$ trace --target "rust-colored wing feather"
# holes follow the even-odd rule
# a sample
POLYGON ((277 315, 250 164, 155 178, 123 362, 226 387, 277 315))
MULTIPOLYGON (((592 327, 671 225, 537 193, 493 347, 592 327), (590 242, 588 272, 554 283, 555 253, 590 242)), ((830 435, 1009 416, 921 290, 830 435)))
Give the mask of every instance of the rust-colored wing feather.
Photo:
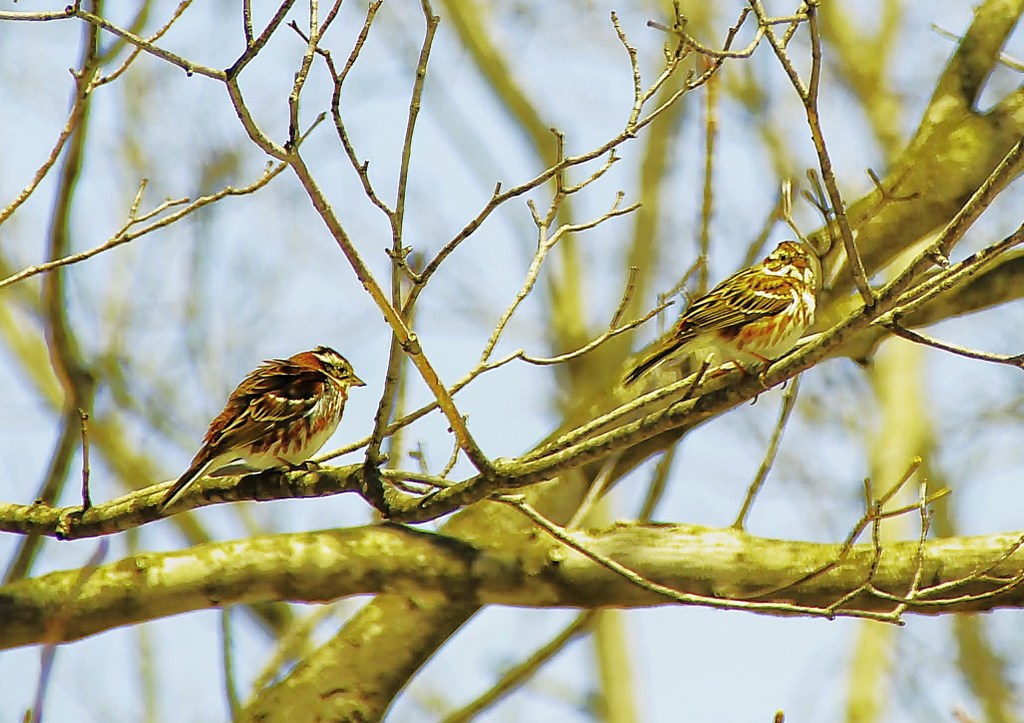
POLYGON ((298 366, 286 360, 274 360, 261 366, 247 377, 230 396, 224 410, 210 425, 204 444, 217 451, 245 446, 279 428, 282 422, 301 419, 311 412, 316 404, 326 380, 322 372, 298 366))

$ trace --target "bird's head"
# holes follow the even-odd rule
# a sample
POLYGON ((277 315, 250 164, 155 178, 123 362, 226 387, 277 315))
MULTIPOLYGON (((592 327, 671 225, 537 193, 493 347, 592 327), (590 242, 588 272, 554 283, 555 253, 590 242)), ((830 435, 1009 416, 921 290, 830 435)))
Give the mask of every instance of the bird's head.
POLYGON ((366 386, 364 382, 357 376, 348 360, 332 348, 325 346, 318 346, 308 353, 318 364, 326 374, 345 387, 356 386, 366 386))
POLYGON ((783 276, 791 276, 802 280, 817 289, 820 276, 820 260, 802 244, 791 239, 780 243, 762 262, 765 269, 770 273, 783 276))

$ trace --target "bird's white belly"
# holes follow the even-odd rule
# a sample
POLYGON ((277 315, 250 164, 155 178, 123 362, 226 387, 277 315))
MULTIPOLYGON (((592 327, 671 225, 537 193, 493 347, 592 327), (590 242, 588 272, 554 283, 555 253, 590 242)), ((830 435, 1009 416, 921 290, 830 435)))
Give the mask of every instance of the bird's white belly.
POLYGON ((309 417, 315 419, 323 416, 327 422, 322 428, 314 432, 306 439, 304 444, 296 444, 288 445, 287 449, 281 450, 278 445, 272 445, 270 449, 240 458, 246 466, 259 470, 278 467, 285 463, 292 465, 298 465, 308 460, 322 448, 338 428, 340 419, 338 407, 342 400, 332 399, 322 400, 319 405, 310 412, 309 417), (322 411, 321 406, 328 405, 327 411, 322 411))
POLYGON ((320 450, 335 432, 339 424, 336 420, 333 424, 329 424, 321 431, 312 435, 307 443, 299 448, 291 447, 286 451, 278 455, 274 455, 266 452, 245 459, 246 464, 256 469, 266 469, 281 466, 282 461, 292 465, 297 465, 306 461, 320 450))

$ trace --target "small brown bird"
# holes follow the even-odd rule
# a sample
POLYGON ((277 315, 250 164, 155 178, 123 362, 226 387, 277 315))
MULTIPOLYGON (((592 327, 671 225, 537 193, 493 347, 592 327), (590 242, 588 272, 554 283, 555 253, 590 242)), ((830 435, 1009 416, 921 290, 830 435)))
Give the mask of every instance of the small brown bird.
POLYGON ((795 241, 783 241, 759 264, 734 273, 687 307, 670 330, 624 377, 624 384, 629 385, 666 360, 703 348, 713 348, 726 360, 745 362, 767 362, 789 351, 813 322, 820 265, 818 258, 795 241))
POLYGON ((314 350, 298 353, 288 358, 267 361, 248 375, 230 395, 222 412, 211 422, 201 446, 188 469, 167 492, 159 504, 161 512, 177 501, 192 483, 208 471, 214 471, 238 460, 252 470, 295 466, 306 461, 320 449, 336 430, 341 420, 350 387, 365 386, 346 359, 330 347, 318 346, 314 350))

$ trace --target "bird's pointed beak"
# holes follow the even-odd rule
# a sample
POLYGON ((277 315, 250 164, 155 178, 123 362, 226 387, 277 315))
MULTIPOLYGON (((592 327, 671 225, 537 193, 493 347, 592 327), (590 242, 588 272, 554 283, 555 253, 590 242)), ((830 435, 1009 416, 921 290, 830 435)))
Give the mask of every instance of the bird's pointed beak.
POLYGON ((358 377, 353 374, 351 376, 350 386, 359 387, 366 386, 366 383, 358 377))

